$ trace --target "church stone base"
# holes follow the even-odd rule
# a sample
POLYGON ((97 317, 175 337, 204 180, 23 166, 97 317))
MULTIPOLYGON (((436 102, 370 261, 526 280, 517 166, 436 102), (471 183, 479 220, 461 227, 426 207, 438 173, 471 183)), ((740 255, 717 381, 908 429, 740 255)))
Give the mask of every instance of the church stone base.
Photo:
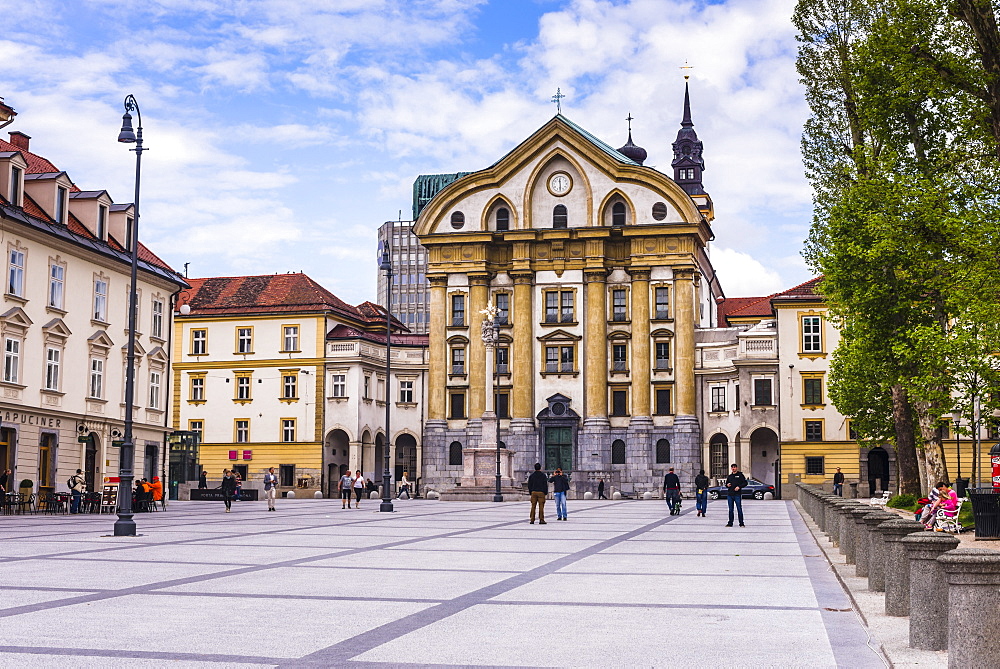
MULTIPOLYGON (((498 448, 468 448, 463 450, 464 474, 461 479, 461 487, 466 488, 495 486, 497 470, 498 448)), ((499 449, 499 469, 501 477, 501 485, 513 486, 512 473, 513 453, 506 449, 499 449)))
MULTIPOLYGON (((475 501, 492 502, 495 494, 495 481, 489 486, 477 486, 471 487, 461 486, 441 491, 441 500, 448 501, 475 501)), ((529 499, 528 492, 520 487, 513 487, 510 481, 502 481, 501 492, 505 502, 519 502, 529 499)))

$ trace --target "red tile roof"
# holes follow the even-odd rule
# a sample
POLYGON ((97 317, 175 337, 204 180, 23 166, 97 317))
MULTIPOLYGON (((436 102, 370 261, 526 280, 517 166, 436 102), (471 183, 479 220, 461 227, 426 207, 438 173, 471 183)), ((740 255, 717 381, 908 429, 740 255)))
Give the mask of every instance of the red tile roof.
MULTIPOLYGON (((21 153, 27 163, 27 174, 48 174, 62 172, 55 165, 45 158, 20 148, 16 145, 0 138, 0 151, 16 151, 21 153)), ((31 216, 52 224, 56 224, 54 220, 29 196, 25 193, 23 197, 23 210, 31 216)), ((140 242, 138 246, 138 256, 141 261, 167 270, 172 273, 177 274, 170 266, 140 242)), ((69 213, 67 225, 68 230, 89 240, 96 240, 96 236, 91 233, 75 216, 69 213)), ((123 247, 116 241, 109 241, 109 246, 115 250, 124 251, 123 247)), ((80 192, 79 187, 72 183, 70 190, 74 192, 80 192)))
POLYGON ((718 317, 719 323, 729 325, 729 318, 752 318, 767 317, 772 314, 772 301, 790 299, 822 299, 822 295, 815 290, 822 279, 821 275, 787 290, 762 297, 748 297, 726 298, 718 307, 718 317))
POLYGON ((818 291, 818 287, 824 277, 818 276, 794 287, 780 293, 775 294, 771 298, 772 300, 795 299, 822 299, 822 294, 818 291))
MULTIPOLYGON (((386 338, 384 333, 372 332, 367 332, 342 324, 337 324, 327 335, 327 340, 348 339, 360 338, 378 344, 385 345, 386 338)), ((392 341, 393 346, 428 346, 429 336, 424 334, 393 334, 392 341)))
POLYGON ((287 274, 200 278, 187 280, 191 288, 180 293, 177 306, 188 304, 195 315, 251 313, 288 313, 322 311, 332 311, 356 321, 366 320, 356 307, 347 304, 304 274, 300 273, 287 274))

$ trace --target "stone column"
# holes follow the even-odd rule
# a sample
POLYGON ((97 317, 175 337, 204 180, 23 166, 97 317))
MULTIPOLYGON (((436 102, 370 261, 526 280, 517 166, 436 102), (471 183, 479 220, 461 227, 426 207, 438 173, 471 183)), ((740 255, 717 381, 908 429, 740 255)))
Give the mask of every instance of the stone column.
POLYGON ((909 560, 910 604, 909 647, 925 650, 943 650, 947 648, 948 638, 948 583, 942 564, 936 559, 941 555, 958 547, 960 541, 953 535, 941 533, 913 533, 903 538, 901 542, 909 560))
POLYGON ((885 592, 885 546, 882 533, 878 528, 882 523, 892 520, 899 519, 897 515, 889 512, 881 511, 876 511, 865 516, 865 524, 867 528, 868 562, 868 589, 873 592, 885 592))
POLYGON ((469 382, 469 410, 468 415, 471 420, 476 420, 480 418, 485 410, 485 391, 486 357, 485 346, 477 330, 479 321, 482 317, 481 310, 486 308, 488 300, 489 277, 486 273, 476 274, 469 273, 470 290, 469 307, 466 314, 467 322, 471 324, 468 351, 467 371, 469 382))
POLYGON ((937 558, 947 575, 948 587, 948 666, 955 668, 1000 667, 1000 627, 997 623, 996 616, 1000 601, 1000 552, 985 549, 969 548, 957 548, 937 558))
POLYGON ((695 318, 698 308, 694 298, 694 284, 695 268, 674 268, 675 298, 674 312, 675 316, 674 329, 675 358, 674 363, 674 371, 676 402, 676 412, 678 416, 696 416, 695 377, 695 344, 694 340, 695 318))
POLYGON ((645 268, 631 269, 631 300, 632 304, 631 317, 631 362, 630 373, 632 393, 632 424, 638 421, 644 424, 651 424, 650 388, 651 384, 650 343, 650 309, 649 288, 650 270, 645 268))
POLYGON ((513 338, 511 355, 512 383, 511 403, 512 407, 512 420, 530 420, 533 428, 534 422, 534 385, 535 373, 533 356, 534 342, 532 335, 533 309, 533 274, 529 272, 512 273, 514 283, 513 302, 510 313, 513 325, 513 338))
POLYGON ((840 549, 845 558, 846 564, 854 564, 855 560, 854 541, 854 536, 855 524, 853 520, 853 511, 858 508, 859 504, 848 499, 848 504, 842 505, 841 510, 840 533, 840 549))
POLYGON ((446 417, 447 387, 446 365, 447 361, 447 343, 446 326, 447 310, 446 299, 447 275, 428 275, 430 286, 430 306, 429 343, 428 359, 429 363, 428 378, 428 421, 444 421, 446 417))
POLYGON ((868 560, 867 527, 864 521, 864 517, 871 513, 871 506, 862 504, 850 510, 852 544, 850 554, 851 561, 855 566, 855 575, 861 577, 866 577, 868 560))
POLYGON ((585 367, 585 420, 596 418, 606 422, 608 397, 607 388, 608 367, 607 358, 606 270, 602 268, 586 269, 584 273, 586 285, 586 319, 584 325, 585 367))
POLYGON ((830 503, 830 509, 832 512, 828 521, 827 533, 834 546, 838 548, 843 555, 844 551, 841 545, 841 530, 840 526, 841 520, 841 508, 849 502, 838 497, 830 503))
POLYGON ((923 525, 917 522, 900 519, 888 521, 878 526, 882 534, 885 545, 884 561, 887 567, 885 574, 885 613, 889 616, 904 617, 909 615, 910 591, 910 573, 905 549, 901 542, 904 537, 910 534, 925 531, 923 525))

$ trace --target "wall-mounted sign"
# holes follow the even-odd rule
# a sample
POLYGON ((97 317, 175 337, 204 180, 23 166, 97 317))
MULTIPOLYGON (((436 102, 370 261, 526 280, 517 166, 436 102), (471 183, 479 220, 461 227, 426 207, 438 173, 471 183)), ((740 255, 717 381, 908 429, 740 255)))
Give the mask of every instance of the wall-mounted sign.
POLYGON ((237 460, 238 458, 238 451, 236 450, 230 450, 229 453, 229 459, 232 460, 237 460))
POLYGON ((243 450, 243 460, 252 460, 252 450, 243 450))

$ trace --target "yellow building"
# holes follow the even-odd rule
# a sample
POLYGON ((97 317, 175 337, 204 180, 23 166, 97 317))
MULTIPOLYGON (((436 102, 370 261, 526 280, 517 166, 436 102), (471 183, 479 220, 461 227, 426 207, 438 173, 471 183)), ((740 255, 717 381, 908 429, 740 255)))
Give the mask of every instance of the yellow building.
POLYGON ((642 164, 647 152, 631 141, 617 151, 559 114, 490 167, 473 173, 421 177, 414 191, 427 200, 413 228, 429 255, 430 317, 429 402, 424 437, 423 474, 427 488, 450 489, 471 473, 490 476, 493 471, 470 472, 470 452, 495 438, 482 432, 488 374, 496 375, 495 407, 500 420, 500 440, 513 455, 513 479, 522 481, 535 462, 571 471, 574 491, 592 490, 600 478, 628 491, 658 490, 668 466, 674 466, 688 485, 701 465, 700 428, 696 412, 694 368, 695 328, 713 324, 715 298, 721 294, 708 259, 713 204, 702 188, 702 145, 695 134, 686 95, 682 127, 673 146, 673 177, 642 164), (493 368, 488 370, 480 313, 490 303, 498 308, 501 327, 493 368))

